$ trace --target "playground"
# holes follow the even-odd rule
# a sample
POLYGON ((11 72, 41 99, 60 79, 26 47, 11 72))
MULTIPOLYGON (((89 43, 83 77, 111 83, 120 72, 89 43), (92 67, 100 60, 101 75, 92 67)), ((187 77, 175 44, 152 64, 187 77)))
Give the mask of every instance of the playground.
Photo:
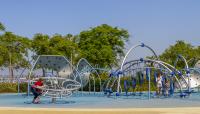
MULTIPOLYGON (((87 60, 83 58, 78 61, 77 66, 73 66, 69 60, 65 57, 60 55, 39 55, 32 64, 32 68, 28 70, 28 77, 23 77, 23 75, 17 76, 18 88, 18 94, 20 94, 19 85, 24 81, 27 85, 27 97, 30 97, 32 92, 30 89, 38 79, 42 79, 44 84, 42 91, 41 97, 47 97, 52 99, 52 103, 55 103, 57 98, 58 99, 68 98, 75 95, 79 96, 86 93, 90 96, 91 94, 95 96, 104 96, 111 97, 115 99, 124 96, 128 98, 137 98, 138 96, 143 99, 160 98, 171 98, 179 96, 181 98, 190 97, 191 94, 199 92, 199 86, 200 82, 199 78, 200 74, 200 70, 198 67, 198 61, 193 68, 190 68, 186 59, 182 55, 178 55, 176 60, 173 66, 163 61, 160 61, 155 51, 151 47, 141 43, 130 48, 126 54, 121 64, 120 68, 109 69, 101 68, 94 68, 87 60), (152 53, 154 59, 144 58, 138 58, 127 61, 128 54, 133 53, 138 48, 144 48, 148 50, 152 53), (179 70, 175 67, 178 61, 183 61, 186 67, 179 70), (100 73, 107 73, 106 79, 102 81, 100 73)), ((23 70, 21 74, 23 74, 25 70, 23 70)))
MULTIPOLYGON (((183 108, 193 108, 200 105, 200 88, 199 90, 200 82, 199 78, 200 76, 200 68, 198 67, 199 63, 197 62, 193 68, 190 68, 186 59, 182 55, 178 55, 176 60, 173 66, 167 63, 159 60, 155 51, 151 47, 141 43, 130 48, 124 58, 120 67, 115 69, 95 68, 84 58, 80 59, 76 66, 73 66, 69 60, 63 56, 59 55, 41 55, 37 57, 33 63, 32 68, 28 70, 28 77, 19 76, 17 80, 18 84, 18 93, 0 94, 0 107, 35 108, 33 109, 42 108, 68 108, 87 109, 91 108, 108 110, 112 108, 114 109, 147 108, 172 108, 176 107, 183 108), (144 48, 148 50, 152 53, 154 59, 146 58, 138 58, 130 60, 127 60, 128 55, 138 48, 144 48), (38 96, 39 102, 35 103, 33 101, 32 87, 39 79, 43 79, 43 87, 37 89, 41 89, 41 94, 38 96), (19 88, 20 84, 25 82, 27 85, 27 93, 21 93, 19 88), (177 61, 184 61, 185 67, 180 70, 176 68, 177 61), (106 79, 102 79, 100 73, 107 73, 106 79)), ((23 74, 25 70, 24 71, 20 74, 23 74)))
POLYGON ((0 114, 105 114, 200 114, 200 31, 200 13, 200 0, 150 0, 102 0, 98 1, 90 0, 60 0, 59 2, 54 0, 22 0, 18 1, 8 0, 1 0, 0 11, 0 114))

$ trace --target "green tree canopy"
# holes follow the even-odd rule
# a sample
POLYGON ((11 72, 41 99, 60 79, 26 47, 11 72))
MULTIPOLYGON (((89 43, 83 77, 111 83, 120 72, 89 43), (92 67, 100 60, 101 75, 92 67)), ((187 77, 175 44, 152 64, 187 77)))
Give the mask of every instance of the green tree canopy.
POLYGON ((86 58, 88 61, 94 65, 98 64, 101 67, 109 66, 118 65, 119 60, 118 59, 122 56, 124 55, 123 49, 124 50, 125 41, 127 41, 129 37, 129 34, 127 30, 121 29, 117 27, 113 27, 106 24, 102 24, 102 25, 92 28, 88 29, 90 30, 82 31, 79 35, 79 41, 78 45, 82 52, 82 57, 86 58))
POLYGON ((5 62, 5 61, 7 58, 8 49, 4 46, 5 45, 0 44, 0 55, 1 53, 0 58, 0 66, 3 66, 5 62))
POLYGON ((52 50, 50 46, 49 47, 50 37, 47 35, 43 35, 45 34, 37 33, 39 34, 35 34, 32 40, 32 50, 35 54, 36 52, 36 55, 48 55, 52 54, 52 50))
MULTIPOLYGON (((185 57, 187 59, 185 60, 190 60, 190 59, 195 57, 197 56, 197 52, 195 47, 190 44, 180 40, 178 41, 177 41, 175 45, 172 45, 168 48, 160 55, 160 59, 172 65, 174 65, 174 63, 179 54, 185 57)), ((177 64, 178 67, 180 68, 184 68, 184 64, 183 61, 179 61, 177 64)))
POLYGON ((68 34, 65 36, 59 35, 61 34, 56 34, 51 37, 47 35, 40 34, 36 34, 33 39, 32 44, 32 49, 36 54, 37 55, 63 55, 67 57, 69 59, 74 59, 71 61, 75 62, 76 60, 75 55, 79 52, 77 44, 73 42, 74 38, 74 36, 70 34, 68 34))
POLYGON ((5 32, 4 34, 0 36, 0 41, 1 43, 0 44, 3 51, 4 49, 3 53, 6 54, 1 56, 5 56, 4 64, 5 66, 7 62, 8 64, 10 60, 9 61, 9 57, 10 55, 8 54, 11 54, 11 58, 12 64, 17 64, 22 66, 25 64, 21 64, 22 60, 26 56, 27 58, 28 54, 28 50, 30 47, 30 40, 27 38, 16 35, 11 32, 5 32))
POLYGON ((5 27, 0 21, 0 31, 5 31, 5 27))
POLYGON ((28 49, 30 49, 30 40, 27 38, 16 35, 11 32, 5 32, 4 34, 0 35, 0 54, 1 52, 0 59, 0 64, 6 67, 9 67, 12 74, 11 75, 13 78, 13 69, 21 67, 26 67, 30 64, 29 63, 26 58, 27 58, 28 54, 28 49))

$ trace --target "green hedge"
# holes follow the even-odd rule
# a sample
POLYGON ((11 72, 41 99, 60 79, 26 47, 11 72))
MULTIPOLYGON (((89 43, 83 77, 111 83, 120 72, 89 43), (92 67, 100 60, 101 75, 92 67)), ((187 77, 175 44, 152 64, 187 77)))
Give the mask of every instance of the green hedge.
MULTIPOLYGON (((17 93, 18 91, 18 84, 16 83, 0 83, 0 93, 17 93)), ((27 83, 21 83, 20 86, 20 92, 27 92, 27 83)))

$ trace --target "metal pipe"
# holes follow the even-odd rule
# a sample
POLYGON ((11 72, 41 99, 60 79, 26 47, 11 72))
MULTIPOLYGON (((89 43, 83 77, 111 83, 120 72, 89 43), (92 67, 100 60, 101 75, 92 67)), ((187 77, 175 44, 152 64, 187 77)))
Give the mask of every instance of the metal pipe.
MULTIPOLYGON (((140 46, 142 47, 146 47, 148 49, 154 54, 156 58, 158 58, 157 54, 155 52, 152 48, 148 46, 143 43, 139 44, 136 45, 131 47, 126 54, 123 60, 121 65, 120 70, 122 73, 123 69, 124 63, 127 57, 131 51, 140 46)), ((121 73, 118 78, 118 84, 117 91, 119 94, 120 89, 119 91, 120 87, 120 83, 121 73)))

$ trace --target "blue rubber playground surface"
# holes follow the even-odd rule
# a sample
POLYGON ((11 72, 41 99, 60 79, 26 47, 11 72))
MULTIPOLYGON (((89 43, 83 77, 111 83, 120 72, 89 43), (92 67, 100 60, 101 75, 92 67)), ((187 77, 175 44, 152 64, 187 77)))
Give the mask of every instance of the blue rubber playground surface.
POLYGON ((154 97, 154 98, 149 99, 143 95, 144 96, 122 96, 118 97, 114 96, 109 97, 105 96, 102 94, 97 94, 95 95, 91 94, 87 94, 79 95, 77 94, 65 99, 57 99, 57 103, 51 103, 51 98, 41 97, 41 103, 39 104, 33 104, 31 103, 32 99, 32 96, 27 97, 25 94, 0 94, 0 107, 13 107, 42 108, 164 108, 185 107, 196 107, 200 106, 200 93, 194 93, 189 96, 191 97, 181 98, 177 96, 179 95, 169 98, 162 97, 158 98, 154 97))

